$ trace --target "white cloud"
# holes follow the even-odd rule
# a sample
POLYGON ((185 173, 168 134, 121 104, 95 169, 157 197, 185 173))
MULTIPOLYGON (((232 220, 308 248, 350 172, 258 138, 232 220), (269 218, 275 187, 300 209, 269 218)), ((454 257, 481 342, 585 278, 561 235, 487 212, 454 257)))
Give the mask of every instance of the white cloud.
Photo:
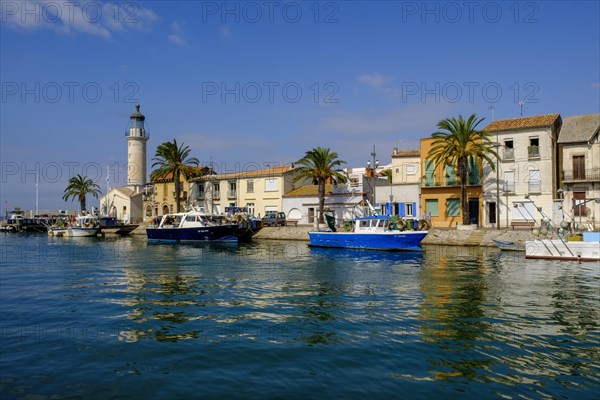
POLYGON ((389 78, 386 77, 380 74, 365 74, 358 78, 359 82, 366 85, 370 87, 377 88, 381 87, 385 83, 389 81, 389 78))
POLYGON ((152 10, 139 8, 138 3, 123 3, 90 1, 68 2, 25 0, 17 2, 3 2, 1 9, 1 20, 4 25, 15 30, 29 32, 48 29, 61 34, 68 34, 73 35, 83 33, 108 39, 112 37, 112 33, 130 30, 149 30, 152 23, 159 18, 152 10))
POLYGON ((168 41, 178 46, 183 46, 187 43, 186 42, 184 38, 184 33, 183 29, 179 26, 178 22, 174 22, 171 24, 171 28, 172 32, 168 35, 168 41))
POLYGON ((440 120, 447 116, 452 106, 445 103, 421 103, 413 106, 399 108, 385 112, 343 112, 333 116, 326 117, 318 126, 318 131, 324 133, 328 132, 348 136, 396 134, 400 132, 419 132, 419 136, 426 136, 430 134, 440 120))

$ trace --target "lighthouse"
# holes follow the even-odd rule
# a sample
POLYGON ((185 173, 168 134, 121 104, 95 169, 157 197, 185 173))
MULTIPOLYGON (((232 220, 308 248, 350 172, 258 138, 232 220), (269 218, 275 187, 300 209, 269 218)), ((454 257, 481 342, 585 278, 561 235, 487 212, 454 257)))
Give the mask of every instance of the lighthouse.
POLYGON ((128 145, 127 185, 131 187, 137 193, 141 192, 146 181, 147 166, 146 165, 146 144, 149 139, 144 126, 145 117, 140 111, 140 105, 137 103, 135 112, 130 117, 130 124, 129 129, 125 134, 128 145))

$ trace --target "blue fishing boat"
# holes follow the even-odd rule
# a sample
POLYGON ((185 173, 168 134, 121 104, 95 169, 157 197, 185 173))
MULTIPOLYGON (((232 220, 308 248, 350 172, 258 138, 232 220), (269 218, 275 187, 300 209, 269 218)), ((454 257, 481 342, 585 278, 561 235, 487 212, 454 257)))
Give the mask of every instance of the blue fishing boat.
POLYGON ((333 229, 329 231, 309 232, 310 243, 309 246, 314 247, 346 248, 375 250, 396 251, 423 251, 420 244, 427 234, 427 231, 402 231, 394 227, 394 224, 390 224, 390 217, 385 215, 376 215, 358 218, 354 222, 354 229, 350 232, 338 232, 333 229))

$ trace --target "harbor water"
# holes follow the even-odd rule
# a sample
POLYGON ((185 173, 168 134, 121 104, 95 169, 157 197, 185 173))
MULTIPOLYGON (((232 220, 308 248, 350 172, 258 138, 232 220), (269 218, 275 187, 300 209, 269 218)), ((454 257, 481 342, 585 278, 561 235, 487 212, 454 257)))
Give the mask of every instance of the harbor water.
POLYGON ((143 238, 56 238, 45 235, 0 234, 0 399, 129 398, 289 398, 374 398, 432 399, 436 398, 597 399, 600 388, 600 263, 582 263, 524 259, 524 254, 472 247, 427 246, 425 252, 396 253, 308 248, 305 242, 264 241, 235 245, 151 245, 143 238))

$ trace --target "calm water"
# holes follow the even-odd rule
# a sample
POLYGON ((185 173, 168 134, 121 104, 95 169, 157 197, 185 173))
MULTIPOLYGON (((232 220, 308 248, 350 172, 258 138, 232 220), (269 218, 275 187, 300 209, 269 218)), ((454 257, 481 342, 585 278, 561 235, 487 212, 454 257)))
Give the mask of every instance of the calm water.
POLYGON ((525 260, 522 254, 502 254, 495 250, 428 246, 426 253, 389 253, 308 249, 305 243, 263 242, 232 247, 209 245, 148 245, 143 238, 56 238, 0 234, 0 395, 1 399, 126 398, 453 398, 524 398, 597 399, 600 388, 600 263, 586 264, 525 260))

